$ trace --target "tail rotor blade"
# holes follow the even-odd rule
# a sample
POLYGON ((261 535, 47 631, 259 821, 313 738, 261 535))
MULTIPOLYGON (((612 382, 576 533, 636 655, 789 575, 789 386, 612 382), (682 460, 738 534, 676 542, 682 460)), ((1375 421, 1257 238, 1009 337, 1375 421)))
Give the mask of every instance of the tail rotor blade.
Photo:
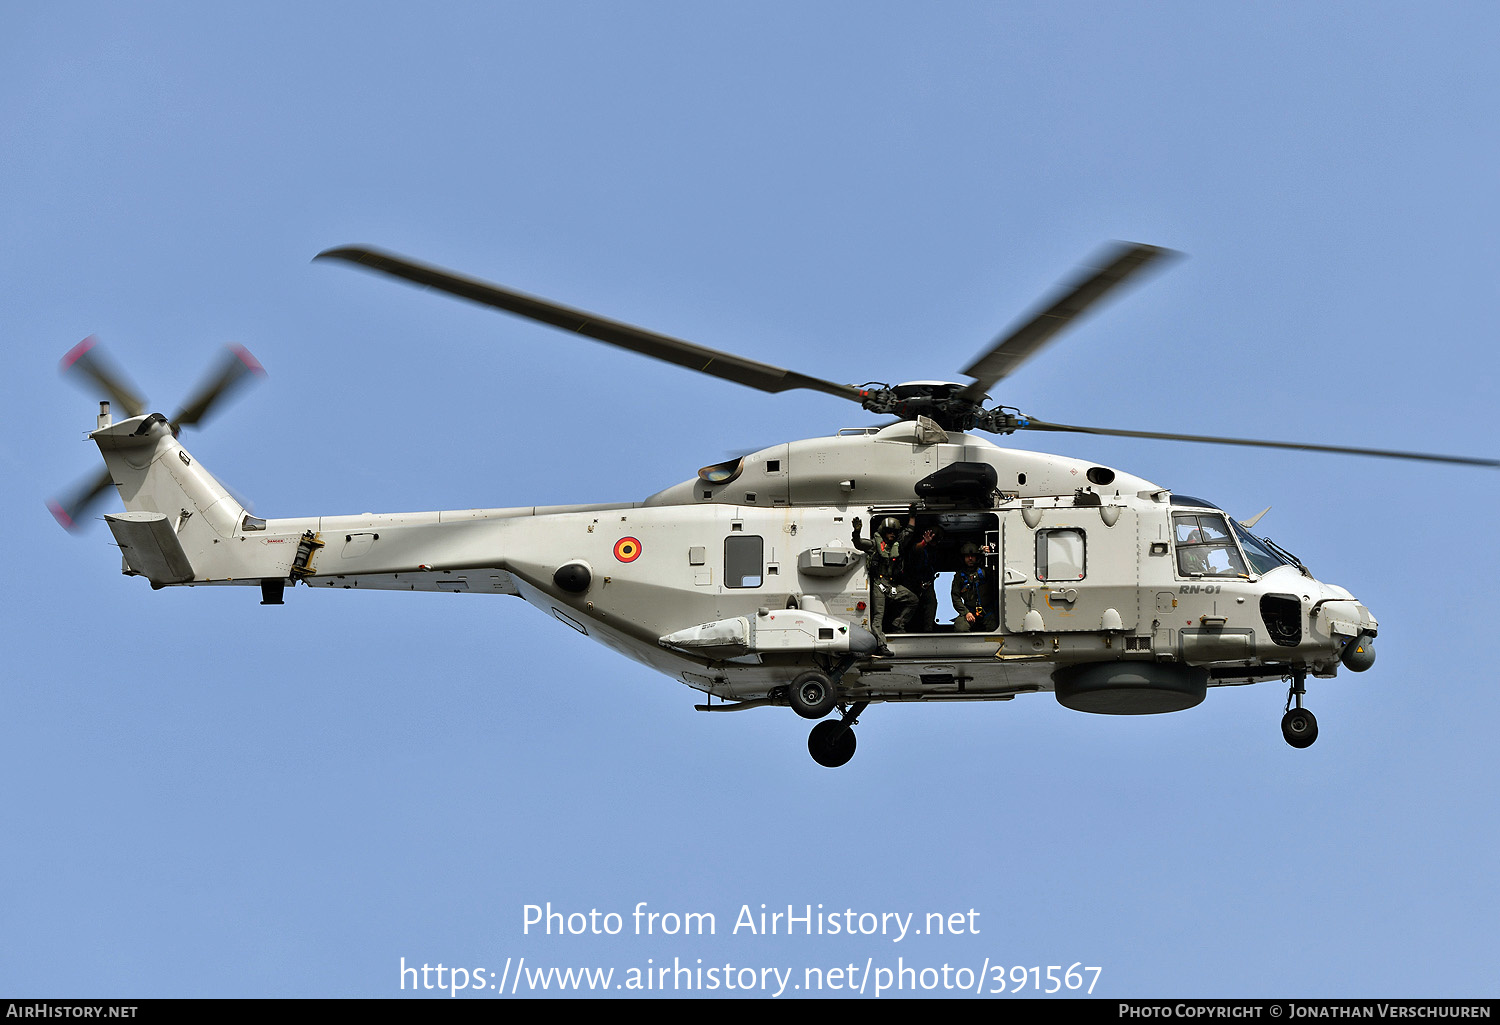
POLYGON ((46 505, 58 523, 67 530, 74 531, 81 527, 90 509, 96 505, 113 482, 111 472, 107 468, 98 475, 86 481, 68 495, 58 499, 49 500, 46 505))
POLYGON ((265 377, 265 371, 256 358, 243 346, 230 345, 213 373, 170 422, 175 431, 185 426, 195 426, 204 421, 213 410, 234 390, 253 377, 265 377))
POLYGON ((66 375, 82 374, 103 389, 110 399, 130 417, 138 416, 146 411, 146 403, 137 390, 132 387, 125 375, 106 358, 95 336, 90 336, 69 351, 60 362, 60 369, 66 375))

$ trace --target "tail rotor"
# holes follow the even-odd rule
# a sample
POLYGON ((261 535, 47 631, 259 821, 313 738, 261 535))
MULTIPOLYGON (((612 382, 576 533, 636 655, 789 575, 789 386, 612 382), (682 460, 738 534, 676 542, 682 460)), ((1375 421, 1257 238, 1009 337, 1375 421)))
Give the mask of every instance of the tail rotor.
MULTIPOLYGON (((229 345, 214 368, 169 422, 173 437, 179 435, 182 428, 200 426, 222 407, 225 401, 249 382, 267 375, 259 362, 243 345, 229 345)), ((85 387, 100 391, 130 418, 147 412, 147 402, 124 374, 105 354, 96 337, 90 336, 67 353, 60 362, 60 371, 85 387)), ((114 482, 108 468, 80 482, 67 492, 47 502, 47 507, 59 524, 69 531, 77 531, 114 482)), ((100 426, 107 422, 102 408, 100 426)))

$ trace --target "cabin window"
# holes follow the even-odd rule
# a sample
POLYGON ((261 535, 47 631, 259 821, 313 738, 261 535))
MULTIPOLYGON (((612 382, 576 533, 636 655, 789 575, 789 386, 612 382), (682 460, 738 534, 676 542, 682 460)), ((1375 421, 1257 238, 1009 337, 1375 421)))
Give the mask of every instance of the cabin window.
POLYGON ((764 569, 764 542, 761 536, 743 535, 727 537, 725 541, 725 577, 726 585, 733 588, 753 588, 762 586, 764 569))
POLYGON ((1175 513, 1173 519, 1179 573, 1184 576, 1247 576, 1246 568, 1223 515, 1215 513, 1175 513))
POLYGON ((1085 578, 1086 546, 1083 530, 1074 528, 1039 530, 1036 535, 1037 577, 1040 581, 1075 581, 1085 578))

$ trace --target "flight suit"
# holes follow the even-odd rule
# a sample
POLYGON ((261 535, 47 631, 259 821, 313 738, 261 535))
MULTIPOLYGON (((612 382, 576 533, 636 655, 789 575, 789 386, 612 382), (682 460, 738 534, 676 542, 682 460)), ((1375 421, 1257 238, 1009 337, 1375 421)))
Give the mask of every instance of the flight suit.
POLYGON ((885 616, 888 604, 894 606, 891 627, 893 632, 905 632, 908 622, 918 603, 917 595, 896 580, 902 547, 910 538, 912 530, 907 528, 899 532, 894 542, 888 543, 880 533, 873 539, 864 538, 856 525, 852 537, 853 545, 866 554, 868 573, 871 585, 871 629, 881 650, 889 650, 884 629, 885 616))
POLYGON ((954 628, 955 632, 988 632, 994 630, 998 620, 993 604, 997 595, 991 596, 991 572, 982 565, 976 565, 973 569, 961 568, 955 573, 951 593, 953 607, 958 613, 954 628), (966 617, 972 612, 976 617, 975 622, 970 623, 966 617))
POLYGON ((917 597, 917 604, 908 621, 908 628, 913 632, 929 632, 933 630, 938 611, 938 602, 935 591, 936 566, 928 546, 919 541, 904 547, 897 570, 899 581, 917 597))

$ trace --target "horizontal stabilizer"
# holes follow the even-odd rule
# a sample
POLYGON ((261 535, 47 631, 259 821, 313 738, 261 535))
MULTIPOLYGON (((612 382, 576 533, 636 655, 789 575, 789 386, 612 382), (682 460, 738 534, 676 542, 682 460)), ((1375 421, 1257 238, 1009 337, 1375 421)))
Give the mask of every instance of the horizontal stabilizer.
POLYGON ((132 573, 144 576, 155 586, 188 582, 194 578, 193 568, 166 515, 161 513, 140 511, 105 515, 105 520, 123 552, 126 564, 132 573))

